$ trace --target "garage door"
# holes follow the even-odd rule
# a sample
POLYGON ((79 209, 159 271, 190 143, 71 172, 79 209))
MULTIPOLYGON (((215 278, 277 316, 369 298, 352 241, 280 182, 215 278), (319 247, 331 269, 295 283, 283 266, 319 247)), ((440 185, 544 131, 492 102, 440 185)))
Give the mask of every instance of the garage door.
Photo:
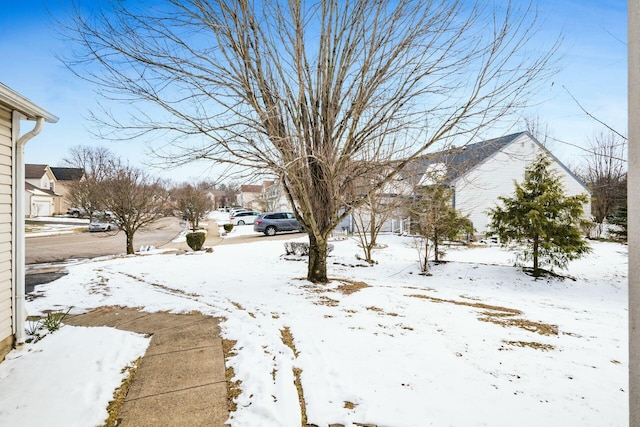
POLYGON ((34 204, 34 208, 32 212, 33 216, 50 216, 51 214, 50 207, 50 203, 48 202, 35 202, 34 204))

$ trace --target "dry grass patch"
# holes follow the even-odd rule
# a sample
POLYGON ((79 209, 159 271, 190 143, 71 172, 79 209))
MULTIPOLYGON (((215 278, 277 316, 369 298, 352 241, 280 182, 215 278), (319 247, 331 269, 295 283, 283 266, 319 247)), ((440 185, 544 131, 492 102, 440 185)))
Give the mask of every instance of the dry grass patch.
POLYGON ((338 279, 334 278, 330 279, 343 283, 335 289, 345 295, 349 295, 359 291, 360 290, 371 286, 366 283, 361 281, 357 281, 345 279, 338 279))
POLYGON ((121 385, 115 390, 112 401, 110 401, 107 407, 108 416, 102 427, 115 427, 120 423, 119 414, 135 376, 136 371, 142 359, 143 358, 138 358, 128 367, 124 368, 122 372, 127 374, 125 378, 122 381, 121 385))
POLYGON ((336 307, 339 305, 339 301, 331 298, 324 295, 322 295, 317 302, 314 302, 314 304, 319 305, 324 305, 332 307, 336 307))
POLYGON ((542 335, 558 335, 558 329, 557 325, 542 323, 519 318, 503 318, 499 316, 494 316, 493 313, 482 313, 486 316, 478 318, 481 321, 490 322, 506 327, 516 327, 542 335))
POLYGON ((169 287, 165 285, 157 283, 147 282, 144 278, 128 273, 119 272, 119 274, 123 275, 144 284, 159 288, 172 294, 182 295, 195 298, 202 296, 196 293, 189 293, 183 290, 169 287))
POLYGON ((290 330, 289 327, 286 327, 280 330, 281 334, 281 339, 283 343, 291 349, 295 356, 297 358, 299 354, 295 346, 293 335, 292 335, 290 330))
MULTIPOLYGON (((241 393, 240 385, 242 380, 232 381, 235 376, 234 368, 225 365, 225 374, 227 394, 227 403, 229 412, 234 412, 238 409, 235 400, 241 393)), ((234 349, 237 342, 236 340, 229 340, 222 338, 222 344, 225 362, 231 357, 237 354, 234 349)))
POLYGON ((306 427, 307 423, 306 406, 303 390, 301 383, 301 377, 302 369, 295 367, 293 367, 294 382, 298 395, 301 413, 301 425, 306 427))
POLYGON ((357 405, 352 402, 348 401, 345 401, 344 404, 344 408, 347 409, 354 409, 356 406, 357 405))
MULTIPOLYGON (((293 366, 294 384, 297 391, 299 402, 301 414, 301 426, 307 426, 306 404, 304 398, 304 394, 301 382, 301 377, 302 369, 293 366)), ((281 334, 281 339, 284 344, 291 349, 297 359, 299 353, 295 346, 294 339, 293 335, 288 327, 284 327, 284 328, 280 330, 281 334)))
POLYGON ((555 350, 555 346, 549 344, 545 344, 536 342, 518 341, 511 341, 503 340, 504 343, 509 345, 514 346, 525 348, 525 347, 545 351, 555 350))
POLYGON ((411 297, 429 300, 438 303, 447 303, 477 308, 484 310, 479 318, 480 321, 495 323, 504 327, 517 327, 528 331, 537 333, 541 335, 558 335, 558 329, 557 325, 548 324, 539 322, 535 322, 524 319, 513 317, 519 315, 523 315, 522 311, 515 309, 506 307, 490 305, 477 302, 459 301, 439 298, 426 295, 417 294, 405 295, 411 297))

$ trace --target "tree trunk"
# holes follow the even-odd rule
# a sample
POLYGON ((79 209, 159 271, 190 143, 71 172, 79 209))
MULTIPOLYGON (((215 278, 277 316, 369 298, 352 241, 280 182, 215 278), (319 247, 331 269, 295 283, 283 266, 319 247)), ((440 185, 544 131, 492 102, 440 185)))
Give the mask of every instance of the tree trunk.
POLYGON ((372 264, 373 264, 372 253, 372 248, 374 248, 370 245, 366 245, 364 249, 367 263, 372 264))
POLYGON ((437 227, 439 226, 435 225, 434 226, 433 240, 434 242, 434 262, 437 263, 439 262, 438 243, 439 239, 439 235, 437 227))
MULTIPOLYGON (((370 229, 369 231, 370 235, 370 248, 374 248, 376 246, 377 242, 376 243, 377 238, 376 227, 376 218, 375 213, 373 209, 371 209, 370 222, 369 221, 370 229)), ((369 263, 373 260, 368 259, 369 263)))
POLYGON ((425 245, 423 269, 422 273, 427 273, 429 269, 428 263, 429 249, 429 241, 426 237, 425 239, 425 245))
POLYGON ((133 245, 133 233, 129 233, 125 232, 126 238, 127 255, 128 254, 133 254, 135 253, 133 245))
POLYGON ((309 233, 309 241, 310 245, 309 250, 309 259, 307 280, 308 280, 314 283, 328 283, 327 272, 327 239, 323 237, 315 236, 311 233, 309 233))
POLYGON ((538 236, 535 236, 533 240, 533 273, 534 277, 538 277, 539 276, 538 263, 539 241, 539 240, 538 236))

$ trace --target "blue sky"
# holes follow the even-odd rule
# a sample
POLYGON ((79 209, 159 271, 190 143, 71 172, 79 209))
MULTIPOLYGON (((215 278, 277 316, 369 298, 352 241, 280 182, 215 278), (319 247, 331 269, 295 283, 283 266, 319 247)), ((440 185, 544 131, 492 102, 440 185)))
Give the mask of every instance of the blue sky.
MULTIPOLYGON (((541 39, 553 37, 562 31, 564 38, 560 62, 561 72, 554 77, 540 94, 541 104, 531 108, 528 115, 540 117, 541 122, 548 125, 553 137, 580 146, 586 146, 588 138, 604 128, 584 115, 568 94, 567 89, 587 109, 625 134, 627 127, 627 2, 622 0, 537 0, 540 15, 545 19, 545 34, 540 34, 541 39)), ((86 118, 90 109, 96 109, 97 98, 89 84, 76 78, 56 59, 56 53, 63 54, 72 47, 57 35, 44 6, 52 8, 54 16, 58 13, 59 6, 68 2, 60 0, 24 0, 20 1, 0 0, 0 82, 21 94, 60 118, 58 123, 45 126, 41 134, 26 145, 26 159, 28 163, 44 163, 60 167, 71 147, 79 145, 104 145, 122 157, 140 165, 147 160, 146 148, 142 142, 103 142, 95 139, 89 130, 92 125, 86 118)), ((210 165, 200 164, 172 171, 148 169, 152 173, 178 181, 197 180, 205 178, 217 178, 210 165)), ((578 163, 585 152, 557 141, 550 147, 555 155, 568 164, 578 163)), ((24 123, 23 132, 30 130, 31 124, 24 123)), ((523 128, 515 125, 513 132, 523 128)))

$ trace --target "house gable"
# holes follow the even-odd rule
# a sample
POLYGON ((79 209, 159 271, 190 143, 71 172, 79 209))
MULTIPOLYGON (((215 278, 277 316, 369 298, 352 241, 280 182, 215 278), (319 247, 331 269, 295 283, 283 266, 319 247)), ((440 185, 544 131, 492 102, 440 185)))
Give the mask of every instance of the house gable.
MULTIPOLYGON (((527 132, 507 136, 508 142, 500 145, 500 147, 476 162, 472 167, 465 171, 461 171, 448 185, 455 189, 454 206, 463 214, 469 216, 478 234, 484 234, 490 221, 489 210, 497 205, 499 197, 510 197, 514 191, 514 181, 520 182, 524 180, 526 168, 535 160, 539 153, 545 153, 552 161, 551 167, 558 172, 567 195, 574 195, 588 193, 586 186, 534 138, 527 132)), ((586 204, 585 212, 589 217, 590 211, 590 204, 586 204)))
POLYGON ((72 206, 68 196, 70 192, 72 183, 83 180, 85 176, 84 170, 82 168, 60 167, 49 167, 56 179, 56 185, 55 192, 62 197, 59 197, 54 200, 55 204, 55 213, 60 214, 66 213, 72 206))
POLYGON ((42 189, 46 189, 55 192, 57 180, 56 177, 48 165, 34 164, 25 164, 25 175, 26 181, 35 186, 42 189))

